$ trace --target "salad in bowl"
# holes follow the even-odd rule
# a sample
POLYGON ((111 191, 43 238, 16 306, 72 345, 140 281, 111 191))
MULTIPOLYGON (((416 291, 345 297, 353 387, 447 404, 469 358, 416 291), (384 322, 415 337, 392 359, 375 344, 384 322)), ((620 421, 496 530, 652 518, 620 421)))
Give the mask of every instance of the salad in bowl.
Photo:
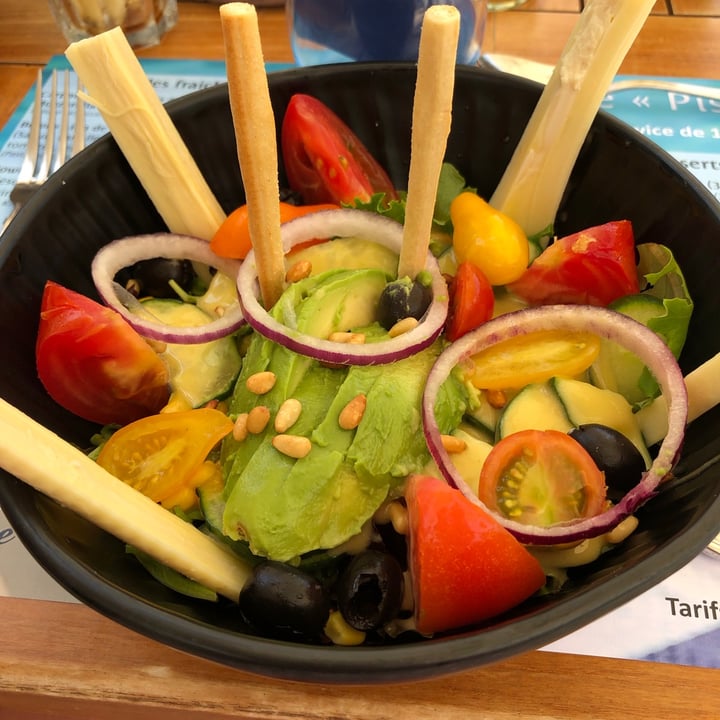
POLYGON ((20 340, 7 363, 16 372, 32 356, 34 368, 21 388, 5 374, 3 396, 21 415, 8 415, 23 434, 25 413, 44 429, 35 437, 58 469, 48 483, 74 489, 54 502, 7 475, 0 486, 3 506, 21 538, 53 575, 86 602, 153 637, 228 664, 282 677, 367 681, 421 677, 494 660, 557 638, 634 596, 688 561, 710 538, 720 510, 713 466, 716 411, 705 406, 718 338, 708 331, 717 303, 703 254, 683 240, 693 233, 711 256, 718 207, 670 158, 621 124, 601 115, 595 120, 549 230, 529 231, 490 201, 540 94, 535 84, 465 68, 454 71, 453 118, 434 195, 426 248, 418 272, 400 273, 412 188, 407 186, 416 69, 413 65, 322 67, 268 77, 281 161, 277 213, 284 213, 281 292, 269 302, 257 237, 247 179, 229 159, 237 141, 231 88, 212 89, 175 103, 168 110, 224 214, 211 236, 200 238, 169 229, 111 138, 103 139, 72 163, 9 229, 4 294, 13 310, 4 321, 20 340), (361 170, 346 185, 337 181, 354 164, 361 170), (59 263, 56 247, 72 248, 59 263))

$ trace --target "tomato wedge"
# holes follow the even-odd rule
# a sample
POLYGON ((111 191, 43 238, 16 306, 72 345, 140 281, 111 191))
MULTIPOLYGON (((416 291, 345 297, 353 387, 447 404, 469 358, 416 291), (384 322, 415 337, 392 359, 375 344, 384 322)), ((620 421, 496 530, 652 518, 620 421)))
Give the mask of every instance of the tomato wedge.
MULTIPOLYGON (((236 259, 244 259, 252 247, 248 223, 248 210, 247 205, 242 205, 230 213, 211 239, 210 246, 214 253, 221 257, 236 259)), ((287 222, 293 218, 319 211, 339 208, 339 204, 327 203, 300 206, 280 201, 279 205, 281 223, 287 222)))
POLYGON ((109 472, 155 501, 169 508, 180 506, 187 510, 196 500, 194 488, 206 482, 215 481, 220 468, 213 462, 205 462, 208 454, 222 438, 232 431, 233 423, 228 416, 216 409, 201 408, 187 411, 163 413, 146 417, 122 427, 109 438, 98 455, 97 462, 109 472))
POLYGON ((480 475, 478 496, 490 510, 520 523, 542 527, 596 515, 605 510, 606 500, 605 478, 588 453, 579 443, 567 434, 556 430, 524 430, 507 436, 497 443, 484 462, 480 475))
POLYGON ((452 279, 449 287, 450 297, 450 309, 445 331, 446 336, 450 341, 454 341, 492 318, 495 300, 492 287, 481 269, 471 262, 461 262, 455 275, 452 279))
POLYGON ((429 634, 476 623, 503 613, 525 600, 545 584, 545 574, 537 559, 487 512, 439 479, 427 476, 413 476, 408 481, 405 494, 408 509, 410 550, 410 569, 415 605, 415 618, 418 631, 429 634))
POLYGON ((36 362, 39 378, 53 400, 71 412, 87 420, 102 424, 125 424, 146 415, 158 412, 169 399, 168 372, 163 362, 142 337, 115 311, 56 283, 47 281, 42 299, 39 329, 36 344, 36 362))
POLYGON ((353 204, 357 198, 366 203, 374 193, 385 193, 386 200, 397 199, 397 193, 387 174, 352 130, 331 110, 323 102, 304 94, 295 94, 290 100, 283 121, 281 131, 281 144, 284 167, 291 188, 300 194, 307 204, 328 203, 353 204))
POLYGON ((527 302, 533 304, 565 303, 604 306, 623 296, 639 292, 639 282, 636 268, 634 234, 630 221, 620 220, 589 228, 555 241, 537 257, 520 278, 508 285, 508 289, 527 302))

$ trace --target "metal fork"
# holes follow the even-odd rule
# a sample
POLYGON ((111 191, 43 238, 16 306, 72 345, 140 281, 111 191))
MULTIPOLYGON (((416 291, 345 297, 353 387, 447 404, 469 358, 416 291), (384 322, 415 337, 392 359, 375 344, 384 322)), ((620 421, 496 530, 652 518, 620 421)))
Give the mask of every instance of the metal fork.
POLYGON ((33 111, 26 152, 17 181, 10 194, 10 199, 14 205, 13 210, 3 224, 2 231, 4 231, 20 209, 53 172, 84 147, 85 141, 85 128, 84 103, 78 98, 76 105, 75 120, 72 144, 68 156, 69 114, 71 99, 69 71, 63 70, 62 96, 59 98, 58 87, 58 70, 52 70, 49 112, 45 137, 44 149, 41 150, 43 83, 41 70, 38 70, 33 111), (56 133, 58 97, 61 104, 61 109, 59 133, 56 133))

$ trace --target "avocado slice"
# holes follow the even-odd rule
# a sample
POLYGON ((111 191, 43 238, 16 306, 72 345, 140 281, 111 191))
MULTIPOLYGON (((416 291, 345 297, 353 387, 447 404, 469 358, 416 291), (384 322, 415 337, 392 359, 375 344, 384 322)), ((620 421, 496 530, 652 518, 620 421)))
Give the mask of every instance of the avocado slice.
MULTIPOLYGON (((329 368, 256 335, 252 340, 230 405, 233 413, 245 412, 260 402, 274 414, 287 397, 299 399, 304 410, 290 432, 312 438, 312 450, 298 461, 283 455, 272 446, 272 422, 264 432, 239 442, 229 437, 224 440, 225 505, 222 524, 224 533, 232 539, 246 539, 253 553, 286 562, 315 550, 336 547, 358 533, 393 488, 411 472, 420 472, 430 459, 421 426, 421 401, 427 375, 440 350, 440 342, 409 358, 381 366, 329 368), (367 396, 367 407, 358 428, 344 431, 337 421, 344 406, 360 393, 367 396), (245 378, 261 370, 273 370, 278 379, 273 389, 259 398, 245 388, 245 378)), ((365 330, 369 341, 388 335, 374 323, 374 303, 388 280, 384 271, 366 270, 332 271, 291 285, 270 313, 289 327, 307 333, 325 336, 335 330, 365 330)), ((454 387, 444 394, 439 412, 443 427, 459 423, 466 406, 454 387)))
POLYGON ((286 264, 288 268, 297 262, 306 261, 311 263, 312 275, 318 275, 335 268, 353 269, 376 268, 383 270, 390 276, 395 277, 397 273, 398 261, 398 254, 385 246, 367 239, 351 237, 338 238, 296 250, 286 257, 286 264))
MULTIPOLYGON (((387 276, 382 270, 362 269, 354 271, 334 270, 293 283, 284 293, 269 313, 272 317, 293 330, 323 338, 335 331, 351 330, 359 326, 371 325, 378 299, 387 281, 387 276)), ((266 405, 273 416, 284 400, 295 395, 296 389, 315 361, 255 334, 250 343, 240 375, 236 383, 230 405, 230 413, 236 415, 250 410, 258 404, 266 405), (278 380, 269 393, 260 397, 246 388, 245 382, 250 375, 267 370, 273 372, 278 380)), ((258 448, 261 440, 260 436, 249 436, 241 444, 229 437, 223 442, 221 455, 228 494, 250 458, 258 448)), ((339 373, 347 373, 347 369, 338 369, 339 373)))
MULTIPOLYGON (((235 479, 228 495, 223 518, 223 532, 232 539, 247 539, 253 553, 282 561, 287 561, 316 549, 335 547, 359 531, 388 493, 388 487, 385 483, 364 484, 346 464, 342 450, 314 444, 310 453, 303 458, 295 460, 280 453, 272 445, 273 432, 270 428, 258 441, 258 446, 235 479)), ((303 406, 303 411, 292 432, 307 437, 325 416, 345 375, 342 371, 322 367, 316 364, 307 371, 295 394, 303 406)))

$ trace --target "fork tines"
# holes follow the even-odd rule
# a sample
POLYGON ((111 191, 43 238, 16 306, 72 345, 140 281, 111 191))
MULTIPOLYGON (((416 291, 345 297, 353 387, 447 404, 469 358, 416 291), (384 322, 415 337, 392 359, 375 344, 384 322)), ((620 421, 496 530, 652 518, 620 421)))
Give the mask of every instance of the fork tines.
POLYGON ((70 75, 68 70, 59 71, 53 70, 50 77, 50 91, 47 114, 43 112, 43 88, 42 71, 38 70, 35 86, 35 96, 26 152, 17 181, 10 194, 10 198, 14 205, 13 211, 3 225, 3 231, 18 211, 35 191, 70 157, 83 148, 85 133, 84 104, 78 97, 75 102, 75 121, 71 149, 68 155, 68 149, 70 109, 73 101, 70 85, 70 75), (58 74, 62 75, 62 91, 58 91, 58 74), (56 131, 58 120, 58 102, 60 106, 59 132, 56 131), (43 134, 43 119, 46 114, 47 120, 43 134))

